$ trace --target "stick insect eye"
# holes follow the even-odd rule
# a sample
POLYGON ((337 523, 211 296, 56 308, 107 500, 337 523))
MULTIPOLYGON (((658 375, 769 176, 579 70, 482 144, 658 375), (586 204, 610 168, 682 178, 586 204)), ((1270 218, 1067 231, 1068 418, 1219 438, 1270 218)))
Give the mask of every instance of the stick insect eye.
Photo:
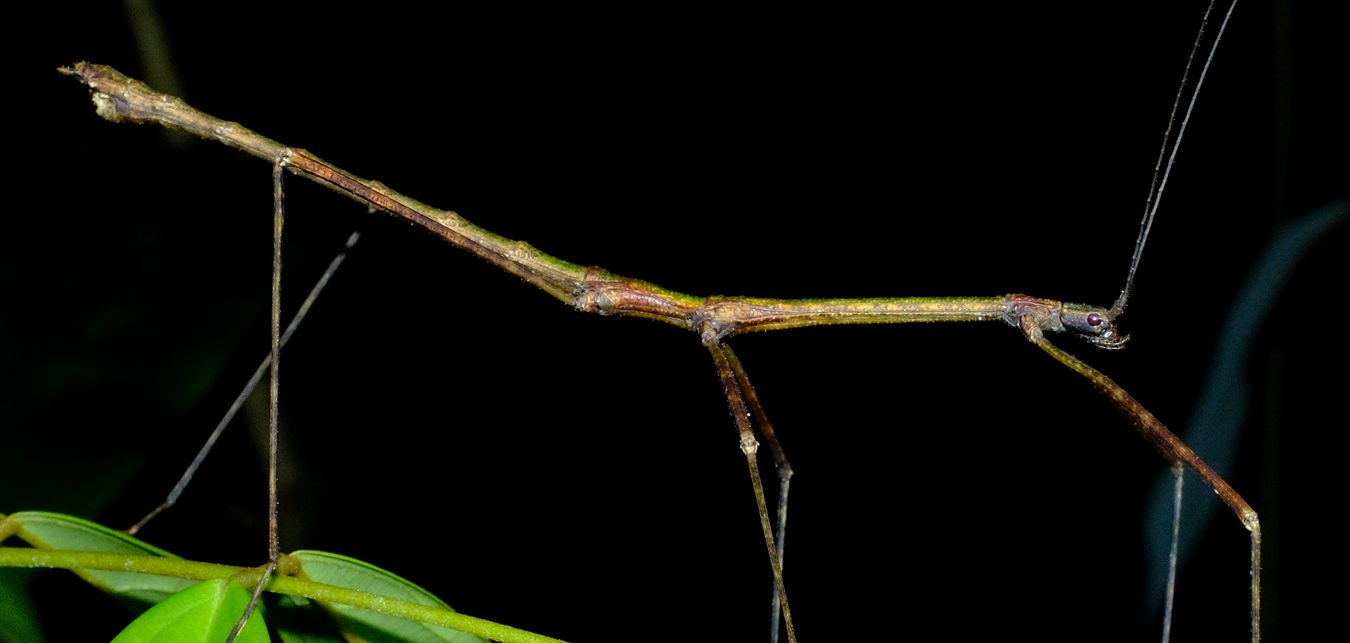
POLYGON ((1127 338, 1117 332, 1113 318, 1109 312, 1103 309, 1077 304, 1065 303, 1060 310, 1060 320, 1066 330, 1104 348, 1112 349, 1122 347, 1127 338))

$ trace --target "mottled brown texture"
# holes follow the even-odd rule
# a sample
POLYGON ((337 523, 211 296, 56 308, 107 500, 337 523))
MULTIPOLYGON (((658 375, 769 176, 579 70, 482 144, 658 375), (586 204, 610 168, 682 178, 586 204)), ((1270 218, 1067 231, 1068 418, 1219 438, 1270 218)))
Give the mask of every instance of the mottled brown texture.
POLYGON ((1260 639, 1260 569, 1261 532, 1258 515, 1243 498, 1187 445, 1126 391, 1107 376, 1050 343, 1042 334, 1041 323, 1031 315, 1022 317, 1022 328, 1028 340, 1060 362, 1086 378, 1100 391, 1107 396, 1164 458, 1171 462, 1183 463, 1198 475, 1233 511, 1250 533, 1251 552, 1252 642, 1258 643, 1260 639))

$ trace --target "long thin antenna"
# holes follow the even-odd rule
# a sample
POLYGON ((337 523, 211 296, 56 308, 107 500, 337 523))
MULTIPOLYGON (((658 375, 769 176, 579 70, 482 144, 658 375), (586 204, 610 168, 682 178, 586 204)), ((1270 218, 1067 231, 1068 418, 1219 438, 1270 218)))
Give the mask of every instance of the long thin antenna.
POLYGON ((1237 2, 1233 0, 1221 23, 1207 54, 1179 125, 1177 125, 1177 111, 1185 94, 1194 60, 1204 39, 1205 32, 1217 0, 1210 0, 1186 64, 1185 70, 1169 117, 1168 124, 1155 168, 1152 181, 1126 282, 1118 298, 1111 308, 1112 319, 1122 314, 1128 300, 1142 252, 1179 150, 1182 139, 1192 114, 1201 88, 1237 2), (1172 139, 1172 130, 1176 126, 1176 137, 1172 139))

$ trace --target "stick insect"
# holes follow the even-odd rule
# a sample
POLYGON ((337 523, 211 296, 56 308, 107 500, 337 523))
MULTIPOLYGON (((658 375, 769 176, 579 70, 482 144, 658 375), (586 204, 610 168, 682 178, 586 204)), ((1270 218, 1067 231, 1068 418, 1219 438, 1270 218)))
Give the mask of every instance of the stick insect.
MULTIPOLYGON (((690 439, 686 434, 697 432, 708 434, 709 444, 722 444, 717 438, 726 438, 723 431, 719 436, 715 427, 719 420, 701 420, 696 417, 721 418, 719 411, 713 410, 710 414, 681 407, 697 405, 695 395, 676 395, 673 399, 659 404, 643 401, 632 406, 623 406, 628 398, 637 396, 639 392, 654 390, 676 390, 665 379, 631 382, 635 390, 627 390, 617 395, 611 388, 597 390, 593 387, 598 374, 585 374, 588 363, 599 362, 598 372, 625 379, 631 362, 657 363, 657 370, 670 370, 672 379, 686 378, 707 382, 706 364, 701 363, 701 356, 688 358, 674 356, 687 349, 687 336, 673 335, 669 338, 669 347, 652 346, 648 342, 658 342, 663 340, 631 340, 614 334, 627 332, 627 328, 642 325, 633 322, 609 324, 610 328, 595 331, 583 327, 596 321, 586 320, 575 322, 577 325, 571 326, 573 322, 557 321, 556 323, 568 325, 558 332, 566 339, 533 343, 525 335, 542 334, 542 330, 535 330, 535 323, 544 316, 554 325, 554 319, 561 320, 566 315, 543 312, 549 302, 543 302, 528 312, 495 314, 509 304, 490 299, 490 296, 473 290, 469 295, 466 284, 457 279, 453 285, 447 285, 443 279, 418 282, 417 290, 446 292, 444 309, 439 307, 427 317, 446 320, 448 324, 469 316, 469 330, 452 330, 438 327, 436 330, 419 330, 409 335, 421 335, 423 339, 414 345, 387 336, 382 351, 397 353, 429 351, 434 343, 456 348, 449 353, 439 353, 444 359, 437 360, 435 369, 424 363, 422 367, 394 369, 387 362, 378 362, 368 369, 381 374, 377 379, 399 380, 397 387, 392 382, 369 388, 354 387, 340 395, 329 394, 327 402, 338 403, 338 398, 369 395, 370 397, 384 397, 390 388, 401 388, 405 392, 397 404, 390 403, 389 407, 413 403, 418 398, 436 398, 434 405, 443 415, 448 405, 468 423, 481 426, 518 423, 503 418, 503 413, 509 418, 514 413, 525 413, 518 407, 534 403, 557 411, 548 416, 558 418, 552 430, 558 440, 564 435, 570 440, 595 439, 587 443, 591 452, 614 453, 616 445, 626 444, 633 447, 629 440, 650 440, 634 448, 636 454, 603 458, 605 460, 629 460, 625 464, 636 468, 619 469, 625 473, 578 472, 578 468, 601 469, 593 465, 578 467, 575 463, 553 463, 553 474, 542 479, 551 481, 546 490, 537 477, 534 483, 511 489, 520 474, 516 469, 541 469, 551 465, 536 460, 525 466, 510 466, 504 463, 486 476, 494 487, 507 487, 516 497, 531 497, 531 494, 559 493, 562 499, 575 497, 595 498, 598 505, 605 505, 596 496, 603 493, 602 488, 618 487, 618 491, 608 491, 608 493, 619 493, 619 498, 632 498, 640 481, 645 494, 661 494, 666 499, 649 506, 645 503, 639 505, 646 509, 624 513, 646 514, 638 517, 627 516, 645 526, 628 533, 624 539, 609 539, 607 536, 597 536, 590 528, 583 531, 589 538, 603 540, 609 547, 616 547, 615 540, 622 540, 626 543, 650 543, 651 541, 640 537, 642 534, 671 534, 667 542, 691 542, 691 539, 673 535, 672 530, 684 529, 684 519, 672 518, 668 513, 670 497, 680 498, 684 494, 692 493, 690 488, 703 481, 691 482, 688 478, 700 476, 704 466, 679 463, 688 461, 677 460, 663 465, 651 464, 652 454, 660 449, 680 448, 668 443, 690 439), (421 374, 404 378, 389 378, 389 372, 415 373, 446 368, 470 368, 486 381, 494 382, 494 390, 506 389, 500 396, 488 396, 482 390, 460 392, 468 397, 493 398, 494 415, 479 419, 464 404, 441 399, 447 393, 445 384, 437 385, 421 374), (503 327, 512 329, 510 342, 520 346, 523 353, 539 355, 539 360, 532 365, 520 365, 518 359, 504 359, 493 345, 500 347, 506 339, 482 340, 488 335, 488 327, 503 327), (558 479, 595 476, 597 487, 587 487, 584 491, 557 492, 558 479), (542 388, 557 388, 562 392, 556 397, 530 393, 526 389, 531 383, 544 385, 542 388), (628 430, 613 433, 590 428, 615 418, 615 423, 628 430), (661 429, 653 428, 659 422, 669 418, 661 418, 663 415, 680 414, 673 428, 661 429), (473 305, 459 313, 450 304, 468 301, 473 305), (557 371, 545 369, 540 364, 558 364, 557 371), (487 348, 487 353, 471 353, 471 348, 487 348), (470 347, 481 340, 488 345, 484 347, 470 347), (528 325, 513 316, 533 320, 528 325), (668 489, 664 495, 659 490, 668 489), (696 472, 692 476, 686 470, 696 472)), ((650 243, 638 244, 635 241, 627 251, 631 255, 608 260, 594 260, 622 274, 636 274, 662 285, 671 285, 685 291, 764 292, 773 295, 791 296, 800 291, 804 295, 838 292, 839 294, 869 295, 877 292, 924 292, 930 289, 902 286, 894 282, 905 278, 888 274, 889 285, 868 280, 873 277, 869 273, 880 273, 885 266, 900 260, 897 254, 918 253, 913 248, 922 243, 898 241, 902 245, 901 251, 887 246, 859 246, 854 243, 856 236, 836 232, 854 225, 836 217, 835 210, 871 210, 870 219, 904 216, 906 226, 922 226, 924 223, 908 215, 891 215, 890 213, 899 209, 896 204, 907 200, 903 194, 892 194, 881 202, 885 207, 878 207, 877 201, 846 199, 842 207, 827 207, 842 187, 852 184, 843 176, 831 176, 818 165, 813 165, 813 172, 792 172, 791 164, 770 166, 777 170, 777 180, 789 179, 802 193, 798 194, 794 204, 786 197, 775 197, 768 202, 770 209, 783 209, 799 219, 801 211, 813 213, 814 230, 776 232, 771 243, 754 244, 753 238, 736 234, 734 222, 728 222, 729 216, 714 216, 705 221, 698 216, 700 210, 706 210, 704 200, 714 200, 723 191, 705 192, 692 199, 688 195, 673 195, 653 203, 637 201, 636 193, 646 193, 635 186, 651 180, 649 174, 662 174, 668 171, 634 168, 622 173, 624 162, 609 167, 591 180, 614 191, 609 197, 614 199, 598 208, 613 213, 614 218, 605 224, 604 213, 591 220, 595 229, 626 228, 629 233, 626 237, 641 236, 642 228, 632 223, 632 210, 640 209, 645 219, 676 222, 675 228, 684 226, 694 230, 686 239, 671 242, 667 247, 664 243, 659 248, 650 243), (672 265, 680 267, 672 272, 695 276, 674 277, 673 279, 652 272, 628 267, 644 255, 654 252, 669 253, 661 256, 669 257, 672 265), (783 290, 758 288, 753 283, 735 281, 745 278, 736 275, 756 271, 773 271, 800 290, 784 293, 783 290), (849 269, 830 272, 835 266, 830 265, 838 260, 830 260, 820 246, 853 245, 853 255, 862 255, 849 269), (782 263, 792 263, 782 259, 806 256, 810 260, 800 261, 797 267, 781 267, 782 263), (746 239, 740 243, 719 244, 719 238, 746 239), (829 187, 811 188, 810 180, 817 180, 829 187), (709 246, 720 249, 716 253, 701 249, 709 246), (780 258, 776 266, 772 259, 780 258)), ((851 457, 857 468, 866 468, 868 454, 859 452, 871 451, 878 444, 887 444, 894 438, 884 433, 905 432, 908 440, 919 440, 916 444, 911 442, 912 451, 953 452, 957 445, 924 447, 924 438, 918 432, 928 432, 952 424, 950 419, 943 420, 941 415, 929 415, 930 411, 960 407, 963 414, 975 415, 979 411, 970 407, 988 404, 991 407, 1008 408, 1026 399, 1023 395, 1013 395, 1003 402, 972 403, 964 395, 945 403, 935 402, 934 409, 919 409, 898 400, 909 391, 925 399, 935 394, 928 390, 915 390, 920 384, 905 378, 907 374, 894 372, 905 368, 885 368, 885 376, 875 378, 876 384, 853 384, 840 391, 833 377, 810 377, 814 390, 808 389, 800 394, 783 396, 794 401, 777 403, 791 406, 789 410, 777 411, 775 402, 766 402, 775 416, 801 413, 808 425, 838 427, 831 432, 836 434, 835 441, 851 445, 851 457), (862 404, 866 398, 904 406, 884 416, 885 423, 877 419, 862 421, 850 416, 849 409, 838 407, 862 404), (829 408, 819 416, 813 417, 812 412, 804 408, 813 400, 856 400, 848 403, 837 403, 823 405, 829 408)), ((954 382, 981 380, 973 385, 980 388, 993 388, 992 380, 1022 379, 1025 368, 1039 368, 1030 364, 1041 358, 1020 344, 998 336, 1000 334, 993 330, 958 329, 923 329, 924 339, 918 341, 920 344, 949 342, 948 338, 955 343, 984 342, 983 338, 964 339, 968 333, 992 336, 987 344, 979 343, 977 348, 968 348, 965 359, 926 355, 919 346, 907 345, 903 353, 887 354, 887 362, 925 365, 924 373, 919 379, 940 380, 949 386, 954 382), (1005 354, 1002 348, 995 348, 996 343, 1013 345, 1005 354), (944 362, 956 362, 943 371, 944 362)), ((803 337, 796 341, 770 337, 744 337, 743 358, 752 364, 752 375, 759 379, 787 380, 797 374, 790 354, 814 355, 824 360, 825 365, 807 369, 824 373, 840 370, 841 366, 829 366, 831 353, 875 354, 879 344, 895 333, 895 329, 861 329, 859 339, 836 339, 828 331, 802 331, 803 337), (756 376, 753 367, 754 359, 763 360, 774 365, 763 369, 771 372, 756 376), (774 341, 794 341, 793 348, 790 350, 771 346, 774 341), (788 355, 774 355, 774 353, 788 353, 788 355), (782 359, 781 363, 770 360, 782 359)), ((889 501, 877 502, 874 496, 866 491, 883 485, 909 489, 951 483, 948 476, 959 475, 951 472, 939 477, 937 473, 929 471, 919 478, 900 483, 883 479, 850 477, 842 473, 840 480, 852 481, 853 484, 842 486, 853 488, 854 499, 848 493, 839 494, 831 501, 820 501, 822 504, 847 503, 851 510, 838 516, 835 524, 845 525, 843 529, 850 532, 860 529, 859 525, 869 522, 861 519, 870 517, 870 511, 889 515, 898 508, 889 505, 890 502, 898 502, 893 495, 889 501), (861 497, 871 497, 873 502, 861 502, 861 497)), ((759 175, 747 179, 739 164, 726 164, 687 169, 677 183, 683 185, 701 178, 722 186, 749 184, 748 191, 756 198, 752 201, 756 207, 766 207, 761 187, 767 185, 759 175)), ((533 514, 541 530, 547 526, 572 521, 579 503, 545 497, 520 510, 533 514), (558 509, 557 504, 568 509, 558 509)), ((446 451, 467 455, 453 458, 454 460, 497 459, 483 454, 507 453, 501 456, 511 461, 527 457, 525 447, 509 442, 476 448, 462 444, 446 451)), ((449 431, 451 428, 437 429, 430 416, 401 408, 385 408, 390 415, 379 426, 392 430, 403 423, 426 427, 421 431, 449 431), (417 420, 399 422, 389 418, 417 418, 417 420)), ((544 193, 531 203, 542 205, 579 200, 571 190, 577 189, 560 181, 540 188, 544 193)), ((728 496, 729 499, 697 496, 699 500, 690 504, 701 508, 696 511, 713 511, 708 508, 725 501, 731 512, 744 511, 744 502, 738 502, 721 486, 708 496, 728 496)), ((681 555, 681 552, 670 552, 677 547, 660 547, 656 552, 645 546, 628 550, 627 559, 635 561, 682 560, 662 557, 681 555)), ((702 544, 693 548, 696 559, 712 556, 723 546, 721 542, 726 536, 720 527, 712 527, 702 544)), ((513 541, 516 555, 530 557, 548 537, 534 534, 513 541)), ((500 225, 488 225, 482 216, 470 217, 510 236, 528 238, 537 247, 553 249, 548 240, 520 230, 505 230, 500 225)), ((605 241, 602 244, 593 239, 600 233, 593 229, 589 234, 581 235, 582 250, 578 252, 600 254, 600 249, 617 242, 605 241), (597 245, 586 246, 586 238, 597 245)), ((653 577, 667 576, 659 568, 677 569, 692 563, 692 560, 665 564, 651 563, 655 568, 649 568, 642 575, 649 583, 653 577)), ((973 538, 969 543, 969 550, 984 546, 1000 546, 1000 542, 1006 542, 1007 534, 984 534, 988 540, 973 538)), ((1048 486, 1063 494, 1062 485, 1068 484, 1062 478, 1082 479, 1083 474, 1060 474, 1039 479, 1048 486)), ((1009 422, 1008 413, 1002 412, 970 420, 974 425, 997 425, 1009 422)), ((1074 270, 1093 270, 1097 265, 1112 263, 1100 258, 1099 253, 1090 253, 1089 260, 1072 263, 1074 270)), ((411 453, 402 456, 402 467, 430 469, 440 467, 426 460, 419 460, 411 453)), ((466 214, 493 209, 479 203, 447 203, 466 214)), ((1015 257, 996 264, 1013 275, 1024 269, 1019 263, 1034 263, 1033 261, 1019 261, 1015 257)), ((872 461, 872 465, 895 469, 897 460, 904 462, 914 456, 893 455, 888 460, 872 461)), ((940 512, 937 506, 926 505, 923 498, 905 493, 907 503, 920 503, 925 508, 917 513, 940 512)), ((304 188, 292 185, 292 212, 301 208, 304 188)), ((585 572, 574 569, 572 572, 541 572, 542 577, 575 578, 585 572)), ((403 191, 425 198, 428 202, 442 202, 437 196, 426 196, 405 185, 392 182, 403 191)), ((970 578, 958 569, 934 573, 929 578, 942 578, 943 576, 970 578)), ((1100 422, 1091 422, 1094 432, 1115 421, 1105 412, 1100 422)), ((719 206, 721 212, 744 210, 750 202, 719 206)), ((356 169, 360 174, 380 175, 372 163, 356 169)), ((951 287, 943 285, 938 293, 971 290, 970 286, 951 287)), ((1091 292, 1082 296, 1064 295, 1064 299, 1089 300, 1100 295, 1091 292)), ((986 287, 991 292, 1025 289, 1014 283, 1006 288, 986 287)), ((959 272, 964 266, 950 267, 950 258, 939 272, 959 272)), ((996 512, 1012 510, 1005 505, 1003 509, 984 506, 986 503, 980 502, 980 510, 996 512)), ((554 158, 543 164, 552 167, 565 164, 565 158, 554 158)), ((508 203, 501 210, 517 210, 524 204, 518 201, 508 203)), ((946 497, 946 502, 952 502, 951 493, 961 498, 963 491, 933 494, 946 497)), ((736 567, 736 562, 723 562, 713 568, 724 570, 736 567)), ((536 568, 546 563, 532 559, 521 565, 536 568)), ((488 530, 494 539, 507 539, 512 536, 488 530)), ((694 408, 703 412, 716 409, 716 403, 694 408)), ((576 553, 575 558, 601 557, 599 550, 590 555, 576 553)), ((1063 379, 1061 387, 1081 386, 1070 379, 1063 379)), ((526 297, 521 290, 502 299, 516 299, 526 297)), ((1075 413, 1064 410, 1056 400, 1057 412, 1072 417, 1075 413)), ((1102 402, 1093 396, 1084 395, 1090 404, 1100 405, 1102 402)), ((1135 452, 1136 459, 1148 457, 1146 448, 1135 452)), ((568 553, 550 551, 548 557, 567 557, 568 553)), ((1034 420, 1014 419, 1014 426, 1024 422, 1040 425, 1034 420)), ((952 275, 927 275, 928 278, 953 279, 952 275)), ((539 420, 524 420, 519 424, 547 424, 539 420)), ((634 328, 634 335, 658 331, 634 328)), ((970 254, 981 254, 978 240, 970 254)), ((1059 274, 1065 270, 1061 264, 1050 271, 1059 274)), ((1014 442, 1024 444, 1029 439, 1025 434, 1014 442)), ((510 186, 508 182, 496 183, 497 190, 510 186)), ((1121 443, 1134 438, 1125 431, 1121 443)), ((557 219, 571 219, 571 215, 559 213, 557 219)), ((623 581, 612 581, 617 587, 631 584, 623 581)), ((774 138, 767 133, 759 134, 765 141, 774 138)), ((897 173, 880 171, 877 174, 888 177, 897 173)), ((845 138, 855 138, 856 132, 845 132, 845 138)), ((611 502, 609 506, 624 506, 623 501, 611 502)), ((1055 376, 1040 375, 1031 379, 1048 379, 1055 376)), ((992 245, 983 248, 988 254, 991 248, 1006 248, 992 245)), ((998 221, 986 224, 997 230, 998 221)), ((253 123, 242 116, 237 119, 252 125, 253 123)), ((1027 509, 1015 502, 1019 513, 1027 509)), ((913 544, 912 547, 921 548, 932 545, 913 544)), ((564 537, 549 530, 553 538, 564 537)), ((995 474, 994 478, 1002 481, 1006 477, 995 474)), ((764 220, 756 223, 758 228, 765 226, 764 220)), ((391 318, 398 318, 396 313, 386 312, 391 318)), ((538 437, 530 439, 547 440, 556 438, 538 437)), ((481 280, 491 279, 485 271, 481 280)), ((1055 533, 1054 528, 1047 527, 1047 533, 1055 533)), ((778 151, 785 154, 789 148, 780 148, 778 151)), ((334 208, 345 207, 330 201, 334 208)), ((456 266, 468 265, 468 262, 457 262, 456 266)), ((1006 522, 1006 520, 990 520, 991 523, 1006 522)), ((640 561, 633 564, 638 567, 645 567, 640 561)), ((400 274, 399 278, 411 278, 410 275, 400 274)), ((1072 439, 1083 439, 1075 432, 1072 439)), ((507 531, 526 531, 523 527, 507 531)), ((713 603, 722 603, 716 599, 706 599, 713 603)), ((383 439, 389 439, 389 433, 383 433, 383 439)), ((354 358, 356 359, 379 359, 375 357, 354 358)), ((360 439, 344 435, 343 439, 360 439)), ((267 130, 261 125, 254 125, 258 129, 267 130)), ((416 273, 414 269, 399 272, 416 273)), ((382 299, 383 305, 394 305, 382 299)), ((974 494, 975 490, 968 490, 963 493, 974 494)), ((666 143, 675 142, 673 135, 666 143)), ((1007 520, 1013 513, 1002 515, 1007 520)), ((907 451, 896 449, 897 455, 907 451)), ((503 143, 509 149, 513 143, 503 143)), ((668 187, 663 192, 675 192, 668 187)), ((286 402, 298 406, 301 402, 286 402)), ((568 548, 568 551, 588 551, 568 548)), ((790 558, 789 567, 796 564, 790 558)), ((1048 368, 1040 373, 1053 372, 1048 368)), ((1103 274, 1111 271, 1103 267, 1103 274)), ((500 520, 500 516, 486 522, 500 520)), ((719 584, 713 579, 709 585, 719 584)), ((342 456, 333 456, 351 462, 342 456)), ((706 588, 708 592, 719 588, 706 588)), ((1016 216, 1007 216, 1008 219, 1016 219, 1016 216)), ((614 386, 611 380, 606 386, 614 386)), ((801 591, 812 592, 804 587, 801 591)), ((810 548, 809 540, 804 546, 810 548)), ((766 172, 773 177, 775 172, 766 172)))

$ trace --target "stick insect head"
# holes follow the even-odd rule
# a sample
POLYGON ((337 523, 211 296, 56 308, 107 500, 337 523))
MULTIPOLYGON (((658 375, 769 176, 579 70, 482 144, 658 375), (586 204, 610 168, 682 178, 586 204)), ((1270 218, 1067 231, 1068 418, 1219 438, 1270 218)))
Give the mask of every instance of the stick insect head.
POLYGON ((1117 312, 1116 308, 1106 309, 1079 304, 1064 303, 1059 310, 1060 320, 1065 330, 1102 348, 1112 350, 1123 348, 1129 336, 1119 332, 1115 323, 1117 312))

